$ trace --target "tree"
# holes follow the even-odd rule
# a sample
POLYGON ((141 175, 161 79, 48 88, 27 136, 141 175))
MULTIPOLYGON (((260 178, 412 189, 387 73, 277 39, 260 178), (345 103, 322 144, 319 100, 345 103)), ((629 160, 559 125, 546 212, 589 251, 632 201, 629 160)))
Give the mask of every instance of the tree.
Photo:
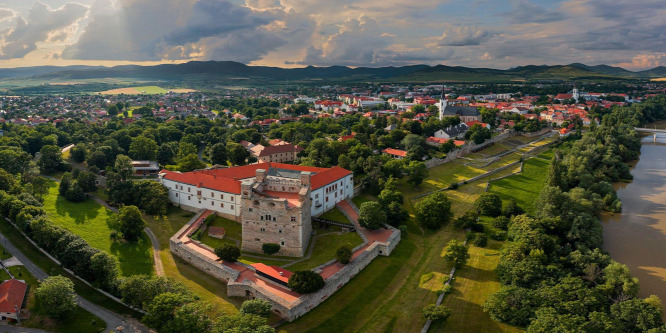
POLYGON ((437 192, 426 197, 415 205, 415 214, 418 221, 424 226, 433 230, 437 229, 449 222, 453 215, 451 211, 451 203, 443 192, 437 192))
POLYGON ((382 167, 382 170, 387 176, 396 178, 398 179, 402 177, 404 169, 404 165, 402 160, 392 159, 384 164, 382 167))
POLYGON ((240 313, 245 314, 250 314, 260 316, 266 318, 270 317, 271 311, 271 305, 268 301, 260 299, 255 299, 251 300, 247 300, 243 302, 241 306, 240 313))
POLYGON ((111 287, 115 285, 119 274, 119 264, 117 258, 105 252, 101 251, 92 256, 90 260, 90 267, 95 285, 106 290, 111 290, 111 287))
POLYGON ((518 205, 514 199, 510 199, 503 209, 503 215, 508 218, 515 216, 521 215, 525 213, 525 211, 518 205))
POLYGON ((62 158, 62 153, 61 149, 57 146, 53 145, 46 145, 41 148, 40 152, 41 156, 37 164, 42 172, 47 173, 52 173, 57 171, 61 171, 65 169, 65 164, 62 158))
POLYGON ((166 215, 170 202, 167 188, 158 182, 146 180, 136 182, 132 182, 133 187, 135 194, 134 202, 137 203, 138 207, 147 214, 156 215, 166 215))
POLYGON ((358 219, 359 223, 362 227, 374 230, 382 228, 387 218, 385 211, 379 203, 370 201, 371 202, 365 202, 361 205, 358 219))
POLYGON ((20 191, 21 187, 18 178, 13 175, 9 173, 4 170, 0 169, 0 190, 5 191, 9 193, 14 193, 20 191))
POLYGON ((140 238, 146 223, 143 219, 140 210, 135 206, 129 205, 131 206, 124 206, 120 208, 119 213, 118 219, 120 232, 122 233, 124 239, 131 241, 136 241, 140 238))
POLYGON ((244 165, 247 159, 250 155, 248 151, 241 145, 236 143, 230 143, 227 145, 228 157, 230 162, 235 165, 244 165))
POLYGON ((129 150, 129 156, 135 160, 155 160, 157 156, 158 147, 157 143, 153 140, 144 136, 138 136, 132 140, 129 150))
POLYGON ((64 195, 66 199, 72 202, 82 202, 86 199, 86 195, 85 193, 79 184, 77 180, 72 180, 64 195))
POLYGON ((119 109, 117 105, 116 104, 112 104, 107 108, 107 112, 109 116, 114 116, 118 115, 119 111, 119 109))
POLYGON ((214 333, 275 333, 275 329, 267 325, 267 321, 266 318, 252 314, 244 314, 240 313, 232 316, 222 316, 215 324, 212 331, 214 333))
POLYGON ((41 306, 49 317, 57 318, 61 318, 65 317, 73 311, 76 307, 76 298, 73 283, 67 278, 59 275, 49 277, 43 280, 38 288, 36 289, 35 294, 41 306))
POLYGON ((215 165, 226 165, 228 157, 227 156, 227 150, 226 146, 222 143, 217 143, 211 147, 209 156, 210 156, 211 163, 215 165))
POLYGON ((454 239, 450 241, 445 249, 445 252, 444 256, 445 260, 452 262, 456 267, 460 267, 465 264, 470 257, 467 247, 463 244, 454 239))
POLYGON ((271 243, 266 243, 262 244, 262 251, 264 254, 271 255, 276 253, 280 251, 280 246, 279 244, 271 243))
POLYGON ((456 147, 455 142, 453 139, 450 139, 448 140, 440 146, 440 151, 446 154, 447 154, 456 147))
POLYGON ((125 181, 129 179, 134 173, 134 168, 132 165, 132 160, 128 156, 122 155, 118 155, 115 160, 114 167, 121 180, 125 181))
POLYGON ((500 216, 502 213, 502 201, 498 194, 492 193, 483 193, 475 202, 475 207, 478 212, 483 215, 494 217, 500 216))
POLYGON ((351 260, 353 252, 346 246, 342 246, 337 249, 336 254, 336 260, 342 264, 348 264, 351 260))
POLYGON ((312 271, 298 271, 293 273, 290 277, 288 281, 288 287, 294 291, 301 294, 312 293, 317 291, 324 287, 325 283, 321 275, 312 271))
POLYGON ((237 261, 240 256, 240 250, 237 246, 229 244, 225 244, 222 246, 214 249, 214 253, 221 259, 225 261, 232 262, 233 262, 237 261))
POLYGON ((206 164, 199 159, 197 154, 190 154, 185 156, 178 161, 178 170, 182 172, 188 172, 193 171, 198 169, 202 169, 206 167, 206 164))
POLYGON ((447 318, 451 316, 452 312, 450 309, 442 305, 430 304, 423 309, 422 313, 425 318, 433 321, 433 322, 446 320, 447 318))
POLYGON ((411 161, 407 168, 408 178, 408 182, 414 186, 418 186, 429 176, 429 172, 427 167, 424 162, 416 161, 411 161))
POLYGON ((142 320, 145 324, 162 332, 164 329, 175 324, 171 321, 175 318, 176 309, 192 301, 192 298, 184 294, 166 292, 158 295, 146 307, 147 313, 142 320))

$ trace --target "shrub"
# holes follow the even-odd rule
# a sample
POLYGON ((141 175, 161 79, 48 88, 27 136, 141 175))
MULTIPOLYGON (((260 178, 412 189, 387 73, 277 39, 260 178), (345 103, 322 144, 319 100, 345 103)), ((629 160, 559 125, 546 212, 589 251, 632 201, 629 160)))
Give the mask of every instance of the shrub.
POLYGON ((324 287, 325 283, 322 277, 318 274, 312 271, 298 271, 291 275, 288 281, 288 287, 294 291, 302 294, 315 292, 319 290, 324 287))
POLYGON ((524 214, 525 212, 516 202, 516 201, 512 199, 507 202, 503 209, 503 215, 507 217, 507 218, 511 218, 511 217, 524 214))
POLYGON ((264 254, 268 255, 272 255, 279 252, 280 250, 280 246, 279 244, 271 243, 265 243, 263 244, 262 245, 262 250, 264 254))
POLYGON ((204 222, 206 226, 210 226, 215 220, 216 219, 216 215, 214 214, 210 214, 204 221, 204 222))
POLYGON ((398 229, 400 230, 401 234, 401 238, 403 238, 407 237, 408 233, 408 229, 406 225, 400 225, 398 229))
POLYGON ((488 237, 484 234, 478 234, 476 238, 474 240, 474 245, 478 247, 484 247, 487 245, 488 241, 488 237))
POLYGON ((226 244, 220 247, 216 248, 215 247, 214 253, 221 259, 225 261, 233 262, 237 261, 240 256, 241 255, 240 250, 237 246, 229 244, 226 244))
POLYGON ((484 193, 477 199, 475 203, 475 207, 478 212, 483 215, 494 217, 501 215, 502 211, 502 203, 501 199, 497 194, 491 193, 484 193))
POLYGON ((240 313, 245 314, 251 314, 260 316, 266 318, 270 317, 271 309, 271 305, 268 301, 260 299, 255 299, 249 300, 243 302, 241 306, 240 313))
POLYGON ((443 306, 442 305, 438 306, 434 304, 430 304, 423 309, 422 313, 425 318, 434 321, 443 321, 447 319, 447 318, 451 316, 452 312, 451 310, 443 306))
POLYGON ((510 220, 508 217, 504 216, 498 216, 500 217, 495 218, 492 223, 493 227, 503 230, 508 230, 510 220))
POLYGON ((345 246, 341 246, 336 252, 336 260, 341 263, 343 264, 347 264, 351 261, 352 255, 352 251, 347 247, 345 246))

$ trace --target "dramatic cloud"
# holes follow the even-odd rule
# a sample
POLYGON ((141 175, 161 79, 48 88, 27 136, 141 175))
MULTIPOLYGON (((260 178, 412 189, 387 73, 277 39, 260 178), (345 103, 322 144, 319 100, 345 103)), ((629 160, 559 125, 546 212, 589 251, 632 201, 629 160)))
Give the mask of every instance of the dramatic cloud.
POLYGON ((235 5, 228 1, 212 0, 191 1, 187 0, 170 1, 136 0, 132 2, 127 1, 116 9, 109 0, 96 2, 91 9, 94 15, 77 43, 65 49, 62 56, 66 59, 147 61, 151 60, 214 59, 219 56, 225 56, 224 60, 233 60, 247 62, 257 60, 283 42, 262 27, 275 19, 268 12, 255 12, 248 8, 235 5))
MULTIPOLYGON (((15 17, 15 24, 7 33, 2 36, 4 43, 0 52, 0 57, 6 59, 21 58, 36 49, 37 43, 46 41, 50 34, 62 29, 69 27, 84 16, 88 10, 88 7, 75 3, 68 3, 61 7, 54 10, 44 3, 38 2, 33 5, 26 17, 18 16, 15 17)), ((0 15, 8 15, 7 11, 0 11, 0 15)), ((13 11, 10 15, 14 16, 13 11)))
POLYGON ((478 45, 490 38, 490 34, 487 31, 476 26, 448 26, 437 44, 441 46, 459 46, 478 45))
POLYGON ((0 10, 0 58, 38 62, 46 58, 103 63, 123 61, 231 60, 258 65, 317 65, 382 66, 426 63, 501 68, 530 64, 564 64, 572 62, 622 64, 631 69, 642 69, 663 62, 666 46, 666 9, 662 0, 625 1, 621 0, 508 0, 503 2, 451 0, 353 0, 349 1, 305 0, 68 0, 3 0, 0 10))

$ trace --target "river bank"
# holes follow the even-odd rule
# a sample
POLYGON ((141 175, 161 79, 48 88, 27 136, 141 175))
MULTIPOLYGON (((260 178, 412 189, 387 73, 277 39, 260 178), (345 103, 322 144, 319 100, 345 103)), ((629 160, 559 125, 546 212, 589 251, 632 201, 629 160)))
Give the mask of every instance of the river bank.
POLYGON ((624 206, 620 214, 606 214, 602 216, 603 225, 604 249, 609 252, 613 259, 628 266, 633 276, 639 279, 641 288, 639 294, 640 298, 655 294, 666 302, 666 134, 659 134, 655 144, 651 135, 644 138, 640 158, 632 168, 633 182, 616 184, 617 193, 624 206))

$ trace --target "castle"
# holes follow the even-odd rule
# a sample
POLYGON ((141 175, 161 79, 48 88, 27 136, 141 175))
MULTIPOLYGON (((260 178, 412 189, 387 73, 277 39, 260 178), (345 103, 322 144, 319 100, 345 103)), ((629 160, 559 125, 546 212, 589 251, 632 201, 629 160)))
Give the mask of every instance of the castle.
POLYGON ((276 254, 286 256, 304 256, 312 231, 311 216, 317 216, 334 207, 339 202, 353 196, 353 173, 340 167, 326 168, 319 168, 277 163, 259 163, 251 165, 232 168, 214 169, 183 173, 164 170, 160 172, 160 182, 168 188, 170 201, 175 205, 191 211, 210 210, 221 216, 240 222, 242 226, 242 250, 252 252, 262 252, 262 244, 271 243, 280 244, 280 251, 276 254))

